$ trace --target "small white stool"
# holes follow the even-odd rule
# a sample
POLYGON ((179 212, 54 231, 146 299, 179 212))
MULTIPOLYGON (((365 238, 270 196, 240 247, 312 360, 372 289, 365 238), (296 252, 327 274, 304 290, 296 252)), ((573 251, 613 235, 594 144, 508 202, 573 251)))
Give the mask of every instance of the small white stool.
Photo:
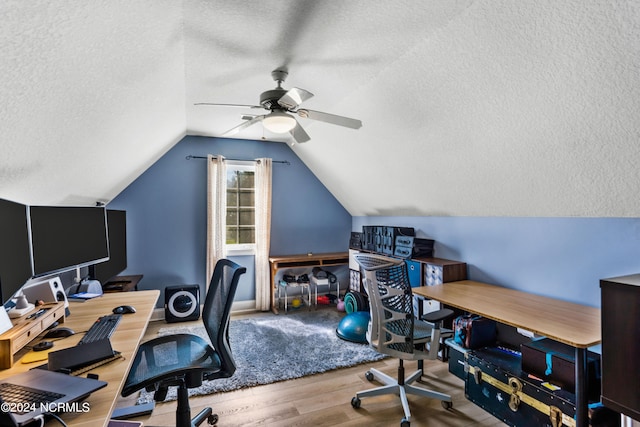
POLYGON ((284 311, 286 315, 288 308, 288 288, 291 287, 300 288, 300 295, 304 303, 305 292, 307 295, 307 304, 309 311, 311 306, 311 290, 309 282, 288 282, 280 279, 278 289, 278 307, 280 307, 281 295, 282 290, 284 289, 284 311))
POLYGON ((314 286, 315 291, 314 300, 314 306, 317 310, 318 300, 318 286, 327 286, 328 288, 325 294, 331 293, 331 288, 335 283, 336 288, 337 298, 340 299, 340 285, 338 280, 332 283, 328 280, 315 278, 315 276, 312 276, 311 282, 314 286))

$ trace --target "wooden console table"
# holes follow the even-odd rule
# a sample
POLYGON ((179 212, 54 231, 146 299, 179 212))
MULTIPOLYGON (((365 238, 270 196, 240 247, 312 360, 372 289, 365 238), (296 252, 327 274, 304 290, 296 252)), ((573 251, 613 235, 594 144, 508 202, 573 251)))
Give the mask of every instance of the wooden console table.
POLYGON ((307 254, 287 255, 271 256, 269 259, 271 274, 271 308, 274 313, 278 314, 278 307, 276 299, 277 284, 276 281, 276 275, 279 269, 291 268, 324 266, 347 265, 349 258, 348 252, 335 252, 333 253, 311 253, 307 254))
POLYGON ((49 303, 36 307, 30 312, 19 318, 11 319, 14 327, 0 336, 0 369, 4 369, 11 368, 14 363, 14 355, 38 336, 42 332, 55 322, 63 323, 65 318, 64 302, 57 303, 49 303), (42 309, 48 310, 41 315, 37 316, 33 315, 42 309))
POLYGON ((601 342, 601 309, 568 302, 489 284, 466 280, 438 285, 413 288, 414 294, 437 300, 454 307, 492 319, 511 326, 528 330, 574 347, 576 363, 576 426, 588 426, 588 402, 586 390, 587 366, 587 348, 601 342))

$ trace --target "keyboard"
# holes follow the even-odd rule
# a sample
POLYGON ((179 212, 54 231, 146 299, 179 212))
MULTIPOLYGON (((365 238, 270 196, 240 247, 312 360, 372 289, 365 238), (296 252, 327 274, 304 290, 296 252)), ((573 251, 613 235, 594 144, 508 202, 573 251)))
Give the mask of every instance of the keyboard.
POLYGON ((115 330, 123 315, 121 314, 113 314, 111 315, 106 315, 99 318, 97 320, 90 328, 78 344, 80 345, 110 338, 115 330))
POLYGON ((24 408, 26 411, 12 411, 13 413, 22 414, 29 412, 32 408, 32 404, 39 405, 53 402, 65 396, 64 394, 35 389, 20 385, 9 383, 0 383, 0 395, 3 402, 10 405, 11 409, 18 408, 24 408))

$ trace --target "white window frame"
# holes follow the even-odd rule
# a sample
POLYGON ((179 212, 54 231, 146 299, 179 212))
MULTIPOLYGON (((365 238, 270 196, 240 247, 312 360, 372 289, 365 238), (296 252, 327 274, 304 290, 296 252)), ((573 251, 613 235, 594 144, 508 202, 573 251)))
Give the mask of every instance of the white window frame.
MULTIPOLYGON (((225 244, 225 248, 228 255, 255 255, 256 246, 255 243, 245 244, 225 244)), ((255 162, 247 161, 233 161, 227 160, 227 171, 231 170, 236 171, 251 171, 255 173, 255 162)), ((226 224, 225 227, 225 237, 224 241, 226 242, 226 224)), ((255 179, 254 181, 254 192, 255 190, 255 179)))

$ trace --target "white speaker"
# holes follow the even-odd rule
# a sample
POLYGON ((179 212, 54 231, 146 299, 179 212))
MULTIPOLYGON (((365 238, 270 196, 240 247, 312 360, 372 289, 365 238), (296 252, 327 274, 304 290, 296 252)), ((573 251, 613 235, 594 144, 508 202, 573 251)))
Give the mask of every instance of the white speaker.
POLYGON ((65 311, 68 316, 68 310, 69 304, 63 287, 60 279, 58 276, 39 282, 29 283, 24 287, 22 289, 23 294, 26 296, 28 301, 34 303, 39 300, 46 302, 64 302, 65 311))

